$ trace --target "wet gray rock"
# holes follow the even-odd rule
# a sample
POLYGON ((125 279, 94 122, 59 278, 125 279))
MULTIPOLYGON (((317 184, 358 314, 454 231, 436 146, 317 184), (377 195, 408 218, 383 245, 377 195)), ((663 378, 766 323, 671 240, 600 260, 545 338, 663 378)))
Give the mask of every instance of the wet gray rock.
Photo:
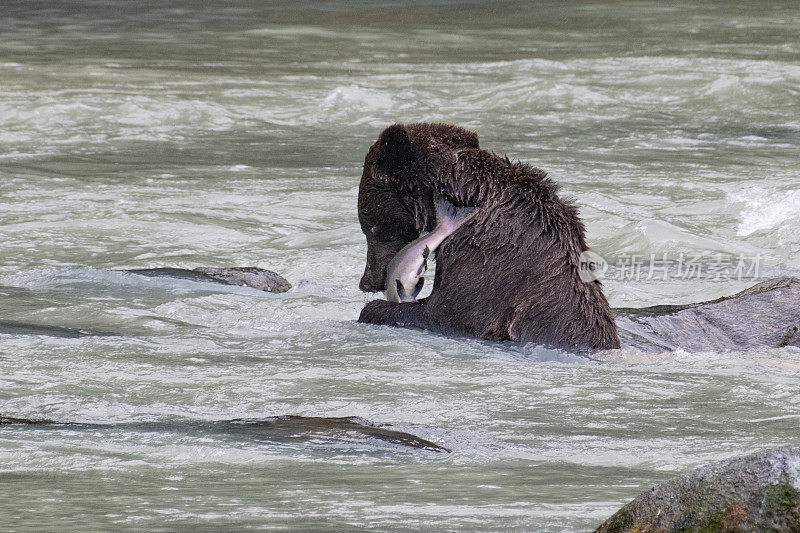
POLYGON ((622 508, 597 529, 595 533, 695 532, 759 532, 766 531, 800 533, 800 445, 762 451, 752 455, 703 466, 665 482, 643 493, 622 508))
POLYGON ((657 306, 639 309, 615 309, 616 319, 622 344, 644 350, 674 350, 680 348, 690 352, 730 350, 744 350, 760 347, 771 347, 800 346, 800 278, 776 278, 758 284, 732 296, 701 303, 673 306, 657 306))
POLYGON ((0 415, 0 426, 5 425, 19 424, 20 425, 45 425, 56 424, 56 422, 50 420, 42 419, 32 419, 16 418, 0 415))
POLYGON ((284 278, 273 271, 252 267, 217 268, 209 267, 198 267, 193 271, 202 273, 219 282, 234 285, 248 286, 262 291, 279 293, 286 292, 291 289, 291 284, 284 278))
POLYGON ((388 426, 376 424, 360 417, 314 417, 291 415, 284 415, 262 419, 238 419, 216 423, 227 434, 237 431, 279 442, 332 440, 357 443, 365 437, 406 447, 438 452, 450 452, 447 448, 412 434, 392 429, 388 426))
POLYGON ((360 417, 315 417, 292 415, 285 415, 256 419, 239 419, 215 421, 204 421, 184 420, 160 422, 138 422, 97 424, 54 421, 43 419, 14 418, 0 415, 0 426, 33 426, 43 429, 55 429, 62 428, 96 430, 112 429, 145 432, 170 432, 196 436, 200 438, 212 434, 219 434, 237 438, 247 442, 261 441, 279 444, 309 444, 335 447, 342 444, 359 446, 380 443, 387 443, 403 447, 438 452, 450 453, 447 448, 407 432, 396 430, 387 425, 376 424, 360 417))
POLYGON ((195 281, 215 282, 229 285, 246 286, 263 291, 277 293, 287 292, 291 288, 291 284, 283 277, 272 271, 254 267, 233 267, 229 268, 199 267, 194 269, 166 268, 131 269, 126 272, 152 277, 170 277, 195 281))
POLYGON ((23 335, 41 335, 62 338, 77 338, 91 336, 117 336, 115 333, 86 329, 70 328, 58 326, 36 324, 16 321, 0 320, 0 334, 23 335))

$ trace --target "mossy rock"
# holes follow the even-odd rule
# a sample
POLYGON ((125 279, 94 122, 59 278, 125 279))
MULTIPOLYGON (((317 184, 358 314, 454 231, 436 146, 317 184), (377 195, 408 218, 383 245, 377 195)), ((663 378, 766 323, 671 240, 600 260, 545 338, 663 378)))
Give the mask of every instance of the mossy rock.
POLYGON ((663 532, 682 533, 775 532, 800 533, 800 447, 785 447, 764 451, 748 456, 704 466, 676 477, 641 494, 602 524, 596 531, 600 533, 630 533, 663 532))

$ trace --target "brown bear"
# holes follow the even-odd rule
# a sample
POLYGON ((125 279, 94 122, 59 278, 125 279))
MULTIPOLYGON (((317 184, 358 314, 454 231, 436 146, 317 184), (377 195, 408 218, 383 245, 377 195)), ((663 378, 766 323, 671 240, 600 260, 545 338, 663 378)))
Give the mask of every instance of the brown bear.
POLYGON ((371 301, 361 312, 359 322, 421 328, 446 334, 464 335, 491 340, 529 341, 573 351, 616 348, 620 345, 615 322, 599 281, 583 282, 580 270, 581 254, 587 250, 584 227, 573 204, 558 197, 558 187, 541 170, 500 157, 479 147, 477 134, 455 125, 420 123, 387 127, 368 151, 359 190, 358 216, 368 244, 366 268, 359 287, 366 292, 384 291, 387 265, 399 250, 435 225, 434 198, 441 196, 456 206, 476 206, 476 213, 441 245, 436 253, 436 269, 433 292, 427 298, 409 303, 396 303, 383 300, 371 301))

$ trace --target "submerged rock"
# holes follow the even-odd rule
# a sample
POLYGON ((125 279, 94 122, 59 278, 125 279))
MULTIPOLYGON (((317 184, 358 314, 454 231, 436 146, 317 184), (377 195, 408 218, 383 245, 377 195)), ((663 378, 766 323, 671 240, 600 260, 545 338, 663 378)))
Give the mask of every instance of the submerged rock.
POLYGON ((732 296, 706 302, 683 305, 666 305, 637 309, 616 309, 616 319, 622 344, 644 350, 674 350, 680 348, 691 352, 715 350, 744 350, 760 347, 771 347, 800 346, 800 278, 776 278, 758 284, 732 296))
POLYGON ((68 427, 74 429, 122 429, 145 432, 175 432, 194 435, 201 437, 211 434, 219 434, 236 437, 248 441, 263 441, 282 444, 297 443, 312 443, 316 445, 336 445, 341 443, 358 444, 366 444, 370 439, 401 446, 431 451, 450 453, 449 449, 415 435, 393 429, 389 426, 376 424, 359 417, 314 417, 291 415, 285 415, 259 419, 238 419, 218 421, 196 421, 134 422, 114 424, 99 424, 63 422, 41 419, 29 419, 0 416, 0 425, 32 425, 45 428, 68 427))
POLYGON ((752 455, 703 466, 665 482, 643 493, 621 509, 598 528, 595 533, 695 532, 753 532, 767 531, 800 533, 800 447, 785 447, 760 452, 752 455))
POLYGON ((409 433, 395 430, 383 425, 378 425, 360 417, 313 417, 290 415, 284 415, 262 419, 237 419, 223 422, 226 433, 235 430, 249 433, 256 437, 262 437, 274 441, 306 441, 323 437, 330 440, 345 441, 352 441, 367 437, 403 446, 439 452, 449 452, 450 450, 435 443, 409 433))
POLYGON ((273 271, 252 267, 217 268, 207 267, 198 267, 193 270, 202 273, 219 282, 234 285, 242 285, 268 292, 274 292, 279 293, 286 292, 291 288, 291 284, 284 278, 273 271))
POLYGON ((77 338, 91 336, 116 336, 117 334, 109 332, 98 331, 89 329, 84 329, 70 328, 58 326, 46 325, 4 320, 0 320, 0 334, 23 335, 41 335, 62 338, 77 338))
POLYGON ((28 419, 8 417, 0 415, 0 425, 22 424, 23 425, 47 425, 56 424, 56 422, 50 420, 44 419, 28 419))
POLYGON ((126 272, 153 277, 171 277, 196 281, 214 282, 229 285, 245 286, 264 291, 278 293, 286 292, 291 288, 291 284, 283 277, 272 271, 254 267, 235 267, 229 268, 199 267, 192 270, 177 268, 165 268, 131 269, 126 272))

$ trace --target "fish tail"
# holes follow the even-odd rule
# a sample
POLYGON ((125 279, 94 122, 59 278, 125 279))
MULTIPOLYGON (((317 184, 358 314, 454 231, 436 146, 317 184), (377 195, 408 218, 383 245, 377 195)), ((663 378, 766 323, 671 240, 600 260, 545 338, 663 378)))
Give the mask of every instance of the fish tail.
POLYGON ((453 225, 453 231, 463 224, 476 212, 477 208, 468 206, 458 207, 454 206, 451 202, 441 196, 435 198, 435 205, 437 225, 439 225, 443 222, 448 221, 453 225))

